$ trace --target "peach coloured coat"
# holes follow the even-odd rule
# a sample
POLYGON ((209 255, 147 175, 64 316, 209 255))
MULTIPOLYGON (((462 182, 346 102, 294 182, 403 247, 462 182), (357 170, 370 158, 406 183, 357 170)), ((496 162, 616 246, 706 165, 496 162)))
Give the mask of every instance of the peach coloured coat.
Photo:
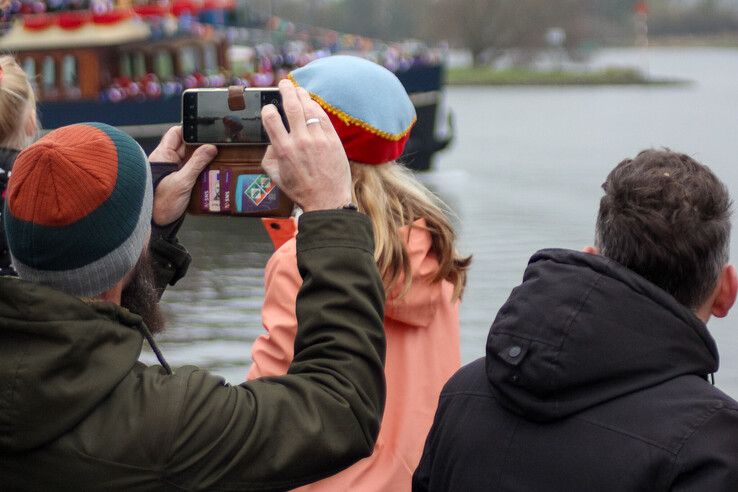
MULTIPOLYGON (((430 253, 431 235, 424 229, 425 223, 422 219, 412 224, 417 227, 403 227, 400 232, 406 240, 413 278, 412 287, 403 297, 389 296, 385 309, 387 399, 381 428, 373 455, 333 476, 298 489, 302 491, 410 491, 412 474, 419 462, 426 437, 431 426, 441 389, 450 376, 460 367, 460 353, 458 301, 452 301, 453 286, 447 281, 430 283, 432 276, 437 267, 437 259, 430 253)), ((294 237, 275 252, 265 268, 265 297, 262 315, 267 333, 257 338, 252 349, 253 363, 247 379, 285 374, 293 356, 293 344, 296 332, 295 299, 302 280, 297 269, 294 237)))

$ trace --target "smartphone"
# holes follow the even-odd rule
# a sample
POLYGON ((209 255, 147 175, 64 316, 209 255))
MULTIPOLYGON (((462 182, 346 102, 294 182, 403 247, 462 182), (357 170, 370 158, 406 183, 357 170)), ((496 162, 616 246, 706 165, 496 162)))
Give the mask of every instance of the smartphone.
POLYGON ((261 115, 262 107, 269 104, 275 104, 287 128, 287 121, 283 110, 281 96, 277 88, 244 88, 245 109, 233 110, 229 108, 229 92, 227 88, 203 88, 199 89, 188 89, 182 93, 182 118, 184 141, 189 144, 242 144, 264 145, 269 143, 268 136, 262 124, 261 115))

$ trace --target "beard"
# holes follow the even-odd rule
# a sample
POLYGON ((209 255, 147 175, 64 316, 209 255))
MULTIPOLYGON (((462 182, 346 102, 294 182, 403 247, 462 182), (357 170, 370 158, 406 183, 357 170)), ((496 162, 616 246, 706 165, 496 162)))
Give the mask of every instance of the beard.
POLYGON ((165 321, 159 306, 159 294, 156 287, 152 261, 147 249, 145 249, 134 268, 131 280, 121 293, 121 306, 140 316, 153 335, 163 332, 165 328, 165 321))

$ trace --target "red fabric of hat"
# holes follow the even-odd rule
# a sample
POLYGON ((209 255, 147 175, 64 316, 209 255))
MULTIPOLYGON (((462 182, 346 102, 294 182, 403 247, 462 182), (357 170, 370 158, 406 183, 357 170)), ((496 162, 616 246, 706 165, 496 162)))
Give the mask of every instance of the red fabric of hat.
POLYGON ((329 112, 329 118, 340 138, 348 158, 353 161, 368 164, 382 164, 393 160, 401 155, 410 135, 410 131, 399 140, 393 141, 367 131, 359 126, 345 122, 337 116, 329 112))
POLYGON ((290 80, 296 85, 304 88, 310 95, 327 113, 340 138, 349 159, 364 164, 381 164, 395 160, 402 154, 416 120, 416 111, 403 85, 395 75, 384 67, 363 58, 353 56, 338 55, 317 59, 289 74, 290 80))

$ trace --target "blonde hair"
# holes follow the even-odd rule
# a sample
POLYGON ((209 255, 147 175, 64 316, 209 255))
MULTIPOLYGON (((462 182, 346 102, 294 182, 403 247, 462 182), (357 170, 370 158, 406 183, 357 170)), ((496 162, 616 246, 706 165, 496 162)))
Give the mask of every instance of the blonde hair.
POLYGON ((0 146, 22 150, 31 143, 33 136, 27 135, 26 124, 29 116, 35 117, 36 101, 32 87, 25 73, 11 55, 0 56, 0 67, 2 71, 0 78, 0 146))
POLYGON ((393 161, 377 166, 351 162, 353 188, 353 199, 361 212, 366 213, 372 221, 375 239, 375 257, 388 296, 394 291, 401 276, 404 281, 400 295, 407 293, 413 283, 409 256, 399 230, 402 226, 419 227, 412 222, 425 218, 425 229, 431 234, 431 250, 438 262, 438 269, 432 281, 448 280, 454 287, 453 299, 458 299, 462 296, 466 280, 466 273, 472 258, 459 256, 455 248, 456 236, 447 215, 448 207, 418 181, 409 170, 393 161))

